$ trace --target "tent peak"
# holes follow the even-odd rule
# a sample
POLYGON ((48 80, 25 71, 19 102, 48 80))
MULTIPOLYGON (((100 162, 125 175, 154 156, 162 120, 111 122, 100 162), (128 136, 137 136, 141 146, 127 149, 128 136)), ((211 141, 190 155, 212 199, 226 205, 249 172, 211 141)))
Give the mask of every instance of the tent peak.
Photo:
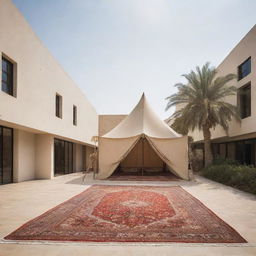
POLYGON ((140 103, 142 100, 144 102, 146 98, 145 93, 143 92, 140 99, 140 103))
POLYGON ((102 137, 109 138, 126 138, 141 135, 139 134, 144 134, 151 137, 160 138, 175 138, 180 136, 167 125, 164 121, 160 119, 152 109, 149 104, 145 96, 145 93, 143 93, 140 100, 131 113, 114 128, 102 137))

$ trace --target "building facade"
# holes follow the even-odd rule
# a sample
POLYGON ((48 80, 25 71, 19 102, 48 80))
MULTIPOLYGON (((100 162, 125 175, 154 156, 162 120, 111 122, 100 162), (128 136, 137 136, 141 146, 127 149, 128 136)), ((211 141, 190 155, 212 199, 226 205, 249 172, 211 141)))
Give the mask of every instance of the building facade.
MULTIPOLYGON (((230 85, 235 85, 237 88, 237 95, 226 98, 227 102, 237 105, 241 116, 241 123, 234 120, 230 122, 229 129, 227 133, 219 126, 212 130, 212 146, 214 157, 218 156, 222 158, 235 159, 244 164, 256 165, 256 24, 235 47, 217 68, 218 70, 218 76, 226 75, 230 73, 237 74, 237 80, 230 81, 230 85)), ((196 131, 189 134, 193 138, 197 148, 203 148, 202 142, 203 138, 202 132, 196 131)))
POLYGON ((36 179, 49 179, 56 175, 76 172, 85 169, 88 156, 93 148, 91 137, 98 134, 98 116, 95 110, 81 91, 42 44, 11 0, 1 0, 0 11, 0 60, 1 64, 0 73, 1 78, 0 99, 0 184, 36 179))

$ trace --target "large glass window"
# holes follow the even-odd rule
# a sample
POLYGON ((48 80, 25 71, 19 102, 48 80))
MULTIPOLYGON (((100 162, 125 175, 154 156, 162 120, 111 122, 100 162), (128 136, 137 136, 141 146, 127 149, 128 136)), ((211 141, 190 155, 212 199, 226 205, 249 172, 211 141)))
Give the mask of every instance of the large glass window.
POLYGON ((248 165, 254 165, 256 164, 255 159, 255 149, 256 141, 254 140, 243 140, 245 141, 240 141, 236 142, 236 158, 240 163, 248 165))
POLYGON ((232 142, 221 143, 219 144, 220 152, 220 157, 223 159, 231 159, 236 160, 242 164, 251 165, 252 165, 256 166, 256 140, 254 139, 250 139, 248 140, 244 140, 232 142))
POLYGON ((3 91, 10 95, 13 95, 13 65, 10 61, 3 57, 2 58, 2 91, 3 91))
POLYGON ((220 148, 219 144, 215 143, 212 143, 212 150, 214 158, 218 158, 220 154, 220 148))
POLYGON ((251 85, 249 84, 239 89, 238 94, 238 103, 240 110, 240 114, 242 119, 247 117, 251 116, 251 85))
POLYGON ((55 175, 61 175, 71 173, 73 172, 73 143, 66 141, 61 140, 59 139, 55 139, 54 142, 54 171, 55 175))
POLYGON ((240 80, 246 76, 251 73, 251 57, 248 58, 248 59, 241 64, 238 68, 238 80, 240 80))
POLYGON ((12 183, 13 179, 13 130, 10 128, 0 126, 0 184, 5 184, 12 183))

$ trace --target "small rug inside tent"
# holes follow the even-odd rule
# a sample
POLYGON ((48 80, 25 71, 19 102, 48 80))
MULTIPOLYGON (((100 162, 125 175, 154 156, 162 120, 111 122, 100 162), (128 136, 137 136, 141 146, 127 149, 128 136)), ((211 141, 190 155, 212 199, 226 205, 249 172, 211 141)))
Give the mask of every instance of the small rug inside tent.
POLYGON ((108 179, 108 180, 117 181, 180 181, 180 179, 176 176, 171 174, 169 175, 148 175, 143 175, 127 174, 112 174, 108 179))
POLYGON ((170 187, 158 186, 111 186, 95 185, 74 197, 50 210, 25 224, 15 231, 8 235, 5 239, 14 240, 44 240, 67 241, 85 241, 108 242, 175 242, 198 243, 242 243, 246 242, 235 230, 222 220, 195 198, 179 186, 170 187))

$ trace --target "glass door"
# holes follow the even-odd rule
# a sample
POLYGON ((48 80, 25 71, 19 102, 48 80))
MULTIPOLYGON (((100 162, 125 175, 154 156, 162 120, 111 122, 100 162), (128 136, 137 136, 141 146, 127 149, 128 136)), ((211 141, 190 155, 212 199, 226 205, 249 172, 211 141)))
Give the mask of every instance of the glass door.
POLYGON ((55 175, 59 175, 68 174, 73 172, 73 143, 66 141, 58 139, 55 139, 54 142, 54 171, 55 175))
POLYGON ((0 184, 5 184, 12 183, 13 181, 13 129, 1 126, 0 127, 0 184))

